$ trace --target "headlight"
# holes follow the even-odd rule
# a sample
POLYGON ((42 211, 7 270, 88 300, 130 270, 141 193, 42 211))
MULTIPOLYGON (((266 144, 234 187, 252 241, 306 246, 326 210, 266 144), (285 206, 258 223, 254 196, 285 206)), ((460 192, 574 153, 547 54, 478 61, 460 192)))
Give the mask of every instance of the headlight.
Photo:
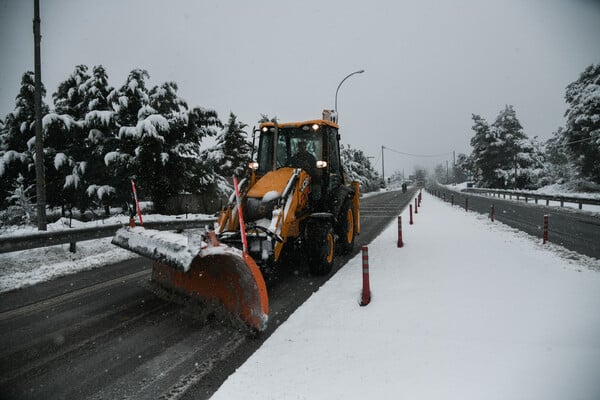
POLYGON ((250 169, 255 170, 257 170, 259 166, 259 163, 257 162, 250 162, 248 165, 250 169))
POLYGON ((325 161, 320 160, 316 162, 316 164, 317 168, 321 169, 322 168, 326 168, 327 166, 327 162, 325 161))

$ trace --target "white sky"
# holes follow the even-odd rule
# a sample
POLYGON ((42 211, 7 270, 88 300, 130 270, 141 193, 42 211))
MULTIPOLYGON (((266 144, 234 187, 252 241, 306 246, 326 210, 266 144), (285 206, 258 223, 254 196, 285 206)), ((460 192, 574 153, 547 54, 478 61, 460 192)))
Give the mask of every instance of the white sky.
MULTIPOLYGON (((412 154, 470 153, 471 114, 476 112, 492 122, 505 104, 513 104, 527 134, 545 139, 564 122, 564 90, 588 64, 600 62, 600 0, 413 1, 401 0, 378 1, 306 0, 297 3, 272 0, 240 1, 203 1, 115 0, 95 1, 41 0, 42 78, 48 91, 46 101, 77 64, 105 65, 112 87, 122 86, 131 68, 146 68, 151 75, 150 86, 171 80, 179 84, 179 93, 190 105, 214 108, 225 121, 230 111, 252 127, 263 113, 284 121, 320 118, 322 108, 333 108, 336 87, 347 74, 363 68, 367 72, 349 78, 340 89, 338 99, 342 141, 363 150, 381 169, 381 145, 412 154)), ((12 111, 22 72, 33 69, 33 0, 0 0, 0 117, 12 111)), ((412 172, 414 164, 444 163, 449 157, 419 159, 385 151, 386 175, 397 169, 412 172)))

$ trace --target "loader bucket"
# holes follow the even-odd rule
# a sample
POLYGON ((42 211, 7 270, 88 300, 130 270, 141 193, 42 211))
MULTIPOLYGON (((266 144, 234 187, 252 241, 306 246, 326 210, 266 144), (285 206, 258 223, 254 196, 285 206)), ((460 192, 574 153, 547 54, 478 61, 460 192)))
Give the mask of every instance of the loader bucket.
POLYGON ((153 260, 152 280, 160 286, 182 294, 187 297, 197 299, 209 303, 216 301, 233 314, 238 316, 252 328, 262 332, 266 328, 268 317, 268 296, 264 279, 254 260, 247 254, 238 249, 222 244, 212 247, 203 242, 198 246, 188 246, 186 236, 166 232, 147 230, 138 227, 120 229, 113 239, 112 243, 153 260))

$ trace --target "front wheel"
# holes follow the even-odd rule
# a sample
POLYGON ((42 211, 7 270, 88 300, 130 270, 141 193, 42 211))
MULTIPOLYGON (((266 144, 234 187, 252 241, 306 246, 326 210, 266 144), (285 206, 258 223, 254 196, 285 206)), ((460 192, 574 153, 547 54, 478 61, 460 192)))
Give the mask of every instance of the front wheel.
POLYGON ((340 250, 342 254, 349 254, 352 250, 354 246, 355 232, 354 207, 352 201, 347 200, 342 207, 338 219, 337 231, 339 238, 340 250))
POLYGON ((333 265, 335 250, 335 239, 331 223, 327 221, 309 221, 306 230, 306 236, 310 273, 317 275, 326 275, 331 272, 333 265))

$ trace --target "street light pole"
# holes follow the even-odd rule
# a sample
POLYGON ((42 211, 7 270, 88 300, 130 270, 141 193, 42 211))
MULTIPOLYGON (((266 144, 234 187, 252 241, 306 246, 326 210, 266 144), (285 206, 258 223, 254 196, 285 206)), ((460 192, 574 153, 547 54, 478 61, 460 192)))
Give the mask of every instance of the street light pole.
POLYGON ((337 115, 337 99, 339 90, 344 81, 348 79, 349 77, 353 75, 358 74, 365 72, 362 68, 361 70, 356 71, 351 73, 342 79, 338 86, 336 90, 335 99, 335 111, 337 115))
POLYGON ((383 186, 386 187, 385 177, 384 164, 384 150, 385 148, 382 144, 381 148, 381 152, 382 166, 382 174, 383 186))

